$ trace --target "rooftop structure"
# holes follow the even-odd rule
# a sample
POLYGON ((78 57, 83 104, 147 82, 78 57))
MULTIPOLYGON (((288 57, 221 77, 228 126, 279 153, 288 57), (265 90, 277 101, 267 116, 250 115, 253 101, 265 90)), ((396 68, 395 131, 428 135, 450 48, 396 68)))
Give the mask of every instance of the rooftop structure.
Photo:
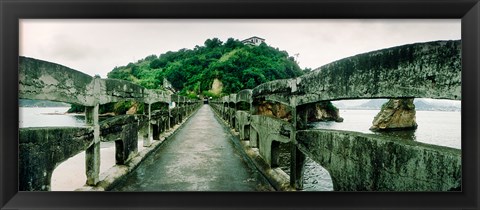
POLYGON ((259 46, 260 44, 265 42, 265 39, 258 37, 254 36, 252 37, 251 37, 241 41, 244 44, 248 44, 252 45, 259 46))

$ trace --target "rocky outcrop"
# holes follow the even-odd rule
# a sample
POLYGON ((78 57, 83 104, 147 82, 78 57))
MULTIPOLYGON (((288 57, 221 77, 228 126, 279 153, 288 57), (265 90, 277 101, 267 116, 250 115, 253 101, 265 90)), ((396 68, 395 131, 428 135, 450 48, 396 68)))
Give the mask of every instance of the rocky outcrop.
POLYGON ((375 117, 369 130, 376 131, 399 130, 417 129, 416 116, 415 106, 413 103, 414 98, 409 98, 407 99, 391 99, 382 106, 381 110, 375 117))
POLYGON ((137 113, 139 104, 134 102, 131 107, 127 110, 126 114, 128 115, 132 115, 137 113))
POLYGON ((212 86, 210 92, 216 95, 220 95, 218 94, 222 93, 223 87, 223 83, 217 78, 216 77, 213 81, 212 86))
POLYGON ((324 102, 320 102, 310 105, 307 107, 308 111, 308 120, 309 122, 328 121, 343 122, 343 118, 339 116, 339 110, 329 101, 322 101, 324 102))
POLYGON ((257 114, 267 116, 279 118, 286 121, 290 121, 292 118, 291 113, 291 109, 285 105, 280 103, 266 102, 262 102, 257 108, 257 114))

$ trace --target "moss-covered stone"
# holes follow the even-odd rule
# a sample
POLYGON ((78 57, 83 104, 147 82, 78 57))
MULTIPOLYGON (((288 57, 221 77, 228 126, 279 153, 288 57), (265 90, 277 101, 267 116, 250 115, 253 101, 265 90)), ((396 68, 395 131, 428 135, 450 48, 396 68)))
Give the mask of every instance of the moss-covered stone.
POLYGON ((447 191, 461 188, 462 183, 461 150, 445 147, 430 145, 412 141, 397 141, 388 138, 352 132, 344 131, 310 130, 312 131, 298 131, 296 137, 299 149, 328 170, 332 178, 334 190, 339 191, 447 191))
POLYGON ((66 127, 62 128, 24 128, 20 129, 19 136, 19 191, 50 191, 50 182, 53 171, 60 163, 84 150, 93 143, 93 130, 90 128, 81 128, 66 127))

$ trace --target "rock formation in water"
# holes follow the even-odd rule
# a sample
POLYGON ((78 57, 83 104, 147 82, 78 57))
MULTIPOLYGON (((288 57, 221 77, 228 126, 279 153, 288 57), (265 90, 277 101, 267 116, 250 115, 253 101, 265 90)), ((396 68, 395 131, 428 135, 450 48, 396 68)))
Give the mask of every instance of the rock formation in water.
POLYGON ((400 130, 417 129, 415 105, 413 103, 414 98, 409 98, 407 99, 391 99, 382 105, 381 111, 376 115, 372 123, 373 124, 370 128, 370 130, 375 131, 400 130))
MULTIPOLYGON (((327 101, 325 102, 320 102, 313 104, 307 106, 306 108, 309 122, 326 121, 330 121, 343 122, 343 118, 339 116, 339 110, 331 102, 327 101)), ((286 121, 290 121, 292 119, 291 110, 288 106, 280 103, 272 102, 262 102, 257 108, 257 114, 260 115, 269 116, 279 118, 286 121)))
POLYGON ((307 107, 308 111, 308 120, 309 122, 328 121, 343 122, 343 118, 339 116, 339 109, 334 106, 330 101, 322 101, 324 102, 320 102, 310 105, 307 107))

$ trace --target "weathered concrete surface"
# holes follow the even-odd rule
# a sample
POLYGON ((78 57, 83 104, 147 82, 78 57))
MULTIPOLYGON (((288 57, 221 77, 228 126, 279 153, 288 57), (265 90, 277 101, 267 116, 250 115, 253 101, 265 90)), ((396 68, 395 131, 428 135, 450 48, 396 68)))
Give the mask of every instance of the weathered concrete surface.
POLYGON ((185 97, 180 95, 178 95, 174 94, 170 96, 171 101, 175 102, 178 104, 176 105, 183 103, 184 103, 189 100, 185 97))
POLYGON ((249 139, 250 137, 250 116, 249 112, 245 111, 237 111, 236 114, 237 125, 240 139, 243 140, 249 139))
POLYGON ((281 168, 271 168, 269 164, 267 164, 260 154, 257 148, 251 148, 248 142, 242 142, 243 147, 246 153, 255 165, 258 170, 264 174, 264 175, 269 181, 277 191, 295 191, 290 185, 289 175, 284 172, 281 168))
POLYGON ((321 67, 312 73, 297 78, 298 95, 297 104, 304 104, 322 100, 366 98, 392 98, 411 97, 432 98, 461 100, 461 41, 437 41, 431 42, 405 45, 362 54, 339 60, 321 67))
POLYGON ((232 103, 233 107, 231 108, 236 108, 234 106, 237 101, 237 95, 235 94, 230 94, 229 97, 229 103, 232 103))
POLYGON ((90 128, 81 128, 64 127, 60 128, 21 128, 19 134, 19 191, 49 191, 52 172, 62 162, 84 150, 93 143, 93 130, 90 128))
POLYGON ((120 101, 127 99, 133 100, 137 101, 142 102, 146 95, 144 93, 144 88, 140 86, 123 80, 111 79, 102 79, 102 84, 100 88, 100 102, 101 104, 120 101))
POLYGON ((117 164, 124 164, 130 160, 132 158, 138 153, 138 124, 136 123, 131 123, 124 126, 123 127, 123 131, 119 140, 115 141, 116 147, 116 160, 117 164))
POLYGON ((93 92, 88 88, 92 88, 93 78, 90 76, 83 73, 64 66, 49 62, 20 56, 19 59, 19 98, 58 101, 93 106, 94 102, 93 92))
POLYGON ((320 101, 328 101, 342 99, 379 98, 391 98, 414 97, 461 100, 461 41, 440 41, 412 44, 375 51, 357 55, 339 60, 321 67, 310 73, 291 80, 278 80, 262 84, 252 90, 252 96, 256 98, 270 95, 278 97, 291 95, 296 97, 291 106, 313 103, 320 101))
POLYGON ((344 131, 312 130, 297 131, 296 138, 299 149, 328 170, 332 178, 335 191, 437 191, 460 190, 462 183, 461 150, 409 141, 397 141, 373 135, 344 131))
POLYGON ((118 116, 109 118, 104 120, 100 123, 100 127, 101 141, 104 142, 115 141, 119 139, 121 139, 120 135, 123 131, 123 126, 134 123, 137 124, 137 120, 135 116, 131 115, 120 115, 118 116))
POLYGON ((239 91, 236 95, 236 101, 235 101, 236 103, 240 102, 244 102, 251 103, 252 101, 252 90, 250 89, 246 89, 239 91))
POLYGON ((152 136, 154 140, 158 140, 161 133, 165 131, 169 128, 171 127, 170 123, 170 112, 167 110, 154 110, 156 111, 152 111, 151 116, 151 122, 150 120, 152 136))
POLYGON ((259 97, 269 95, 279 94, 290 93, 297 91, 296 84, 296 79, 282 79, 280 80, 276 80, 268 82, 261 84, 253 89, 252 90, 252 97, 256 98, 259 97))
POLYGON ((222 127, 214 117, 209 105, 204 105, 185 125, 182 129, 157 150, 155 154, 149 158, 124 181, 113 189, 113 191, 260 191, 271 190, 269 184, 261 180, 262 175, 258 173, 255 169, 249 167, 241 155, 234 147, 231 134, 222 127))
POLYGON ((156 91, 148 90, 138 85, 125 81, 113 79, 106 79, 94 78, 88 75, 61 65, 41 60, 19 56, 19 98, 57 101, 88 106, 92 106, 125 100, 135 100, 139 102, 153 103, 156 102, 170 102, 170 98, 165 91, 156 91))
POLYGON ((259 149, 259 154, 266 160, 267 164, 272 165, 272 153, 276 153, 276 147, 272 152, 272 142, 275 141, 285 143, 291 142, 291 136, 294 130, 291 124, 279 119, 274 118, 266 116, 252 115, 250 125, 251 123, 251 141, 258 141, 258 145, 256 145, 259 149), (258 139, 256 139, 257 137, 252 137, 252 135, 256 136, 258 135, 258 139))
POLYGON ((137 116, 129 115, 120 115, 122 116, 113 117, 103 121, 100 125, 100 131, 101 141, 105 142, 110 141, 114 141, 116 149, 115 151, 116 155, 115 154, 117 164, 123 164, 132 158, 138 151, 138 138, 139 128, 137 120, 137 116))
POLYGON ((176 125, 174 124, 178 124, 181 120, 182 122, 182 116, 180 108, 176 107, 170 110, 170 120, 171 124, 176 125))
POLYGON ((413 129, 417 129, 415 105, 413 104, 414 99, 412 98, 408 99, 391 99, 382 105, 380 112, 375 116, 371 126, 369 130, 377 131, 400 130, 413 129))
POLYGON ((144 89, 145 98, 143 100, 145 103, 152 104, 156 102, 170 102, 171 100, 171 96, 165 91, 154 90, 148 89, 144 89))

